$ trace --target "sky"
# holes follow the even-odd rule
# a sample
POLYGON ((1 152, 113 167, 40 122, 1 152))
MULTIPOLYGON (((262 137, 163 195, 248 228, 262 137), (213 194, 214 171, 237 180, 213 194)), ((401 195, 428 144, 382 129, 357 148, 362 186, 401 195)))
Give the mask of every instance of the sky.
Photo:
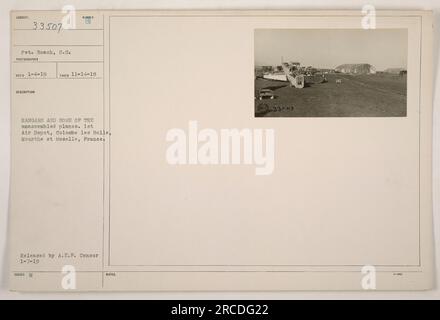
POLYGON ((346 63, 370 63, 379 71, 389 68, 407 68, 407 29, 378 29, 372 30, 352 29, 257 29, 255 32, 255 66, 270 65, 280 65, 282 56, 284 62, 291 61, 300 62, 302 66, 311 66, 319 68, 333 68, 346 63))

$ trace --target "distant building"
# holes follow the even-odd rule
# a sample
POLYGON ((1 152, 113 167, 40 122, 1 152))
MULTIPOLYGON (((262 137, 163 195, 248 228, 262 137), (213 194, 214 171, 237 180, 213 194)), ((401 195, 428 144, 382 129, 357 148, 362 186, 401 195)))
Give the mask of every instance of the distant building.
POLYGON ((399 75, 406 74, 406 69, 404 68, 389 68, 383 71, 386 73, 387 73, 399 75))
POLYGON ((351 74, 375 74, 377 69, 373 66, 369 64, 344 64, 335 68, 336 73, 337 72, 351 74))
POLYGON ((255 78, 262 78, 264 74, 263 69, 262 67, 255 67, 255 78))
POLYGON ((274 67, 272 66, 263 66, 261 67, 264 73, 265 72, 272 72, 274 71, 274 67))

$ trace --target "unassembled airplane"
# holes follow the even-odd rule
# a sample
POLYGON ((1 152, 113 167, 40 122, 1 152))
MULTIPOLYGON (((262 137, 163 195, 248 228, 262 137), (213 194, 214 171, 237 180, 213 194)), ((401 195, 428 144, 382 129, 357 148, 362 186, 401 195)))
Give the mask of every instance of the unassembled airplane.
POLYGON ((321 83, 326 81, 326 80, 323 74, 319 73, 312 75, 311 73, 310 75, 304 74, 300 67, 300 63, 296 62, 292 62, 288 63, 284 61, 281 65, 283 73, 272 73, 264 74, 262 78, 273 80, 284 81, 288 81, 291 87, 300 88, 304 88, 306 82, 309 83, 321 83))
POLYGON ((296 88, 304 88, 304 75, 300 74, 299 67, 299 63, 282 63, 282 68, 287 78, 287 79, 290 83, 290 85, 296 88))

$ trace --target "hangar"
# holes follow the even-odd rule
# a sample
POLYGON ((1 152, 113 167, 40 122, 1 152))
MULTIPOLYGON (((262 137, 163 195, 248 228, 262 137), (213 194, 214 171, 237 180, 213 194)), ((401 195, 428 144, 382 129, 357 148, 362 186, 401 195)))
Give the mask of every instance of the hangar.
POLYGON ((337 72, 351 74, 374 74, 376 73, 376 69, 373 65, 369 64, 342 64, 335 68, 336 73, 337 72))

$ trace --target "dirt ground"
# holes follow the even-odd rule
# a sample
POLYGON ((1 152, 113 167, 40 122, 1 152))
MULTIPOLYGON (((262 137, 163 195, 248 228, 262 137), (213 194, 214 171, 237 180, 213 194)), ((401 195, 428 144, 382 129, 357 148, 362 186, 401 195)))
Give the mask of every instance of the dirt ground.
POLYGON ((302 89, 297 89, 289 86, 287 82, 276 81, 259 78, 255 80, 255 92, 262 88, 268 88, 273 90, 275 94, 275 99, 255 100, 255 116, 260 117, 402 117, 406 116, 406 90, 407 86, 406 76, 386 74, 358 75, 336 74, 326 74, 328 81, 324 83, 308 85, 302 89))

